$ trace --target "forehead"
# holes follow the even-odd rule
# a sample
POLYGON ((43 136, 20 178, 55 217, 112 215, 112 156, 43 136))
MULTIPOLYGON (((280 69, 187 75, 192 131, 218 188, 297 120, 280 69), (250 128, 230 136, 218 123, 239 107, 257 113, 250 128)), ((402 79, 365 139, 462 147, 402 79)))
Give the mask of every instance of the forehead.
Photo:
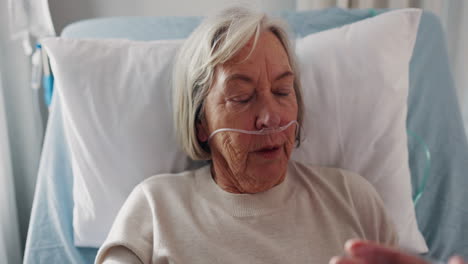
POLYGON ((223 68, 234 69, 238 68, 241 69, 246 67, 248 68, 257 67, 261 64, 266 64, 271 67, 275 68, 290 69, 289 58, 283 45, 277 36, 272 31, 264 31, 259 36, 256 43, 254 37, 249 40, 246 45, 229 60, 223 64, 223 68))

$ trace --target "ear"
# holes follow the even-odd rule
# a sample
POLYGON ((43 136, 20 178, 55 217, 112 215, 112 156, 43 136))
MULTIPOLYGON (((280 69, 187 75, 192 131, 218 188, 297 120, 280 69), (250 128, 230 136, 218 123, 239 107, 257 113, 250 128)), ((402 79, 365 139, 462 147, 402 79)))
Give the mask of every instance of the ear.
POLYGON ((197 137, 200 142, 204 142, 208 141, 208 131, 206 127, 206 123, 200 120, 197 120, 196 123, 197 133, 197 137))

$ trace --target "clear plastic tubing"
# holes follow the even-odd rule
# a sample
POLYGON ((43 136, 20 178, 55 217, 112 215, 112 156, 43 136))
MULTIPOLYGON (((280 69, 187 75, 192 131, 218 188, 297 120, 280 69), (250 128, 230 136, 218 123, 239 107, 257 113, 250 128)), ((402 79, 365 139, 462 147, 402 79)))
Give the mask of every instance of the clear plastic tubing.
POLYGON ((224 128, 218 129, 212 132, 208 139, 208 141, 216 134, 222 132, 235 132, 247 134, 258 135, 266 135, 281 132, 285 130, 294 124, 298 125, 298 123, 296 120, 292 120, 287 124, 283 126, 275 128, 263 128, 260 130, 253 130, 255 131, 248 130, 229 128, 224 128))

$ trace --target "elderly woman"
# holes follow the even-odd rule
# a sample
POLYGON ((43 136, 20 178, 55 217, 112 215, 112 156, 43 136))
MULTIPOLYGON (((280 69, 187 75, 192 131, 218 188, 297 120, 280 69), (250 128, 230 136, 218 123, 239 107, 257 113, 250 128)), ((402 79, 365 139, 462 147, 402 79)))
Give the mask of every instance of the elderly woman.
MULTIPOLYGON (((174 73, 174 108, 176 128, 183 148, 192 159, 210 161, 209 165, 193 171, 153 176, 137 186, 126 201, 96 259, 97 263, 327 263, 334 255, 344 255, 343 245, 351 238, 361 238, 389 246, 397 245, 397 235, 385 212, 381 200, 371 185, 358 175, 341 169, 313 167, 291 161, 290 156, 294 147, 300 143, 300 126, 303 116, 303 106, 297 67, 283 24, 266 16, 240 8, 231 8, 203 22, 184 43, 179 53, 174 73)), ((354 257, 335 261, 356 261, 354 257)))

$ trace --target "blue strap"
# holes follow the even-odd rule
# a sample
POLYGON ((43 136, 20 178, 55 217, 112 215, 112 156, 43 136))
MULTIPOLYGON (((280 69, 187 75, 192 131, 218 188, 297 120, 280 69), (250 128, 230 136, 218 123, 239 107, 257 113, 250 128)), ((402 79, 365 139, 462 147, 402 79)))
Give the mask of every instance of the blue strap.
MULTIPOLYGON (((54 77, 52 73, 49 69, 44 69, 44 75, 42 81, 43 86, 44 90, 44 96, 45 104, 49 107, 52 99, 54 87, 54 77)), ((41 48, 42 50, 42 45, 38 42, 35 47, 40 50, 41 48)), ((49 67, 48 62, 43 66, 44 67, 49 67)))
POLYGON ((51 74, 52 75, 48 75, 44 76, 43 80, 44 94, 44 99, 47 106, 51 106, 50 105, 52 99, 53 91, 54 80, 54 76, 51 74))

